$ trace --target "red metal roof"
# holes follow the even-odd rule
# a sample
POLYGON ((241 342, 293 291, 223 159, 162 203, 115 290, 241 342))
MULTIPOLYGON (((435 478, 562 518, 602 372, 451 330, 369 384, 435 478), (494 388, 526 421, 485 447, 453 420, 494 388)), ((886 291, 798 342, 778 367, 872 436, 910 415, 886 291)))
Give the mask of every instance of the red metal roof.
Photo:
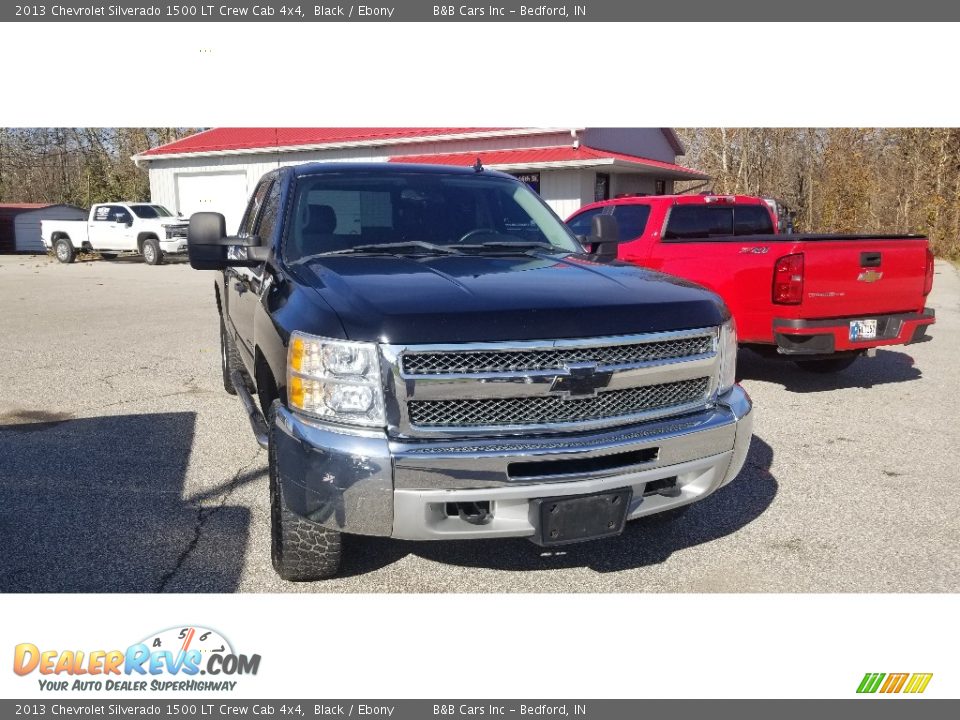
POLYGON ((309 146, 355 142, 359 143, 481 133, 502 130, 497 128, 214 128, 153 148, 142 153, 139 157, 149 157, 184 154, 250 150, 277 147, 309 146))
POLYGON ((491 168, 504 167, 538 167, 615 164, 619 163, 661 170, 675 177, 682 176, 687 179, 708 179, 709 176, 687 167, 647 158, 591 148, 586 146, 575 148, 571 145, 564 146, 458 153, 400 156, 391 157, 390 162, 470 166, 479 158, 482 164, 491 168))

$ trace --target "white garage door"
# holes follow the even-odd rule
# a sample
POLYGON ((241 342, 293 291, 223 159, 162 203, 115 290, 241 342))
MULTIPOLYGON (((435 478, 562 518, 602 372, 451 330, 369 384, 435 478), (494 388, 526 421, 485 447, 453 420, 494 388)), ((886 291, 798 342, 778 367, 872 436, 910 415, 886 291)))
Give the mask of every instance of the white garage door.
POLYGON ((248 198, 247 175, 243 170, 238 172, 206 173, 178 173, 175 178, 177 197, 177 210, 187 216, 197 212, 218 212, 226 217, 227 231, 232 234, 238 230, 248 198))

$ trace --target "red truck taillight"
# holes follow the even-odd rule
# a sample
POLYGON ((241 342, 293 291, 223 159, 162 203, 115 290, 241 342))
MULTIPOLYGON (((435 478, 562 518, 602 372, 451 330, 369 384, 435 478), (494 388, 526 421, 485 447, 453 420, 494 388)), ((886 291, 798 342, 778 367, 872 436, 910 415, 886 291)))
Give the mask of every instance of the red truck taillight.
POLYGON ((934 255, 929 248, 926 251, 926 256, 925 277, 923 295, 926 296, 931 292, 934 278, 934 255))
POLYGON ((801 304, 803 292, 804 260, 803 253, 784 256, 778 259, 775 264, 773 280, 772 301, 776 304, 801 304))

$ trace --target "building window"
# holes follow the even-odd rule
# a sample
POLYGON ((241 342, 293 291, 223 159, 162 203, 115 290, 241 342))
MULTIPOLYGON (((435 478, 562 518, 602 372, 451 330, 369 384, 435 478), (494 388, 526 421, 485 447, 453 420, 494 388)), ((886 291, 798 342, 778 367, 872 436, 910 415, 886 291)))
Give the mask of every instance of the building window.
POLYGON ((610 197, 610 175, 603 173, 597 173, 595 181, 594 201, 599 201, 608 200, 610 197))
POLYGON ((655 180, 655 195, 666 195, 666 180, 655 180))

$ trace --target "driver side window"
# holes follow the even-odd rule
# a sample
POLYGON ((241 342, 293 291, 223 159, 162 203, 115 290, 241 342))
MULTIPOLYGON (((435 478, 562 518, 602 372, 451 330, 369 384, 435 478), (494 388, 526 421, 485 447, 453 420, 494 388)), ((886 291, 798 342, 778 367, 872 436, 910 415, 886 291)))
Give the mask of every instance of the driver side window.
POLYGON ((588 210, 571 219, 567 224, 573 233, 578 236, 587 237, 591 235, 592 229, 592 218, 602 214, 605 208, 600 207, 588 210))
POLYGON ((257 187, 249 204, 240 227, 239 235, 242 237, 249 237, 255 235, 258 220, 268 192, 273 184, 273 178, 271 177, 262 181, 257 187))
POLYGON ((132 224, 132 216, 125 208, 117 206, 113 208, 110 214, 110 220, 115 223, 128 224, 132 224))
POLYGON ((280 190, 280 181, 274 182, 266 199, 256 227, 255 234, 259 238, 261 246, 269 245, 273 237, 276 227, 279 212, 280 190))

